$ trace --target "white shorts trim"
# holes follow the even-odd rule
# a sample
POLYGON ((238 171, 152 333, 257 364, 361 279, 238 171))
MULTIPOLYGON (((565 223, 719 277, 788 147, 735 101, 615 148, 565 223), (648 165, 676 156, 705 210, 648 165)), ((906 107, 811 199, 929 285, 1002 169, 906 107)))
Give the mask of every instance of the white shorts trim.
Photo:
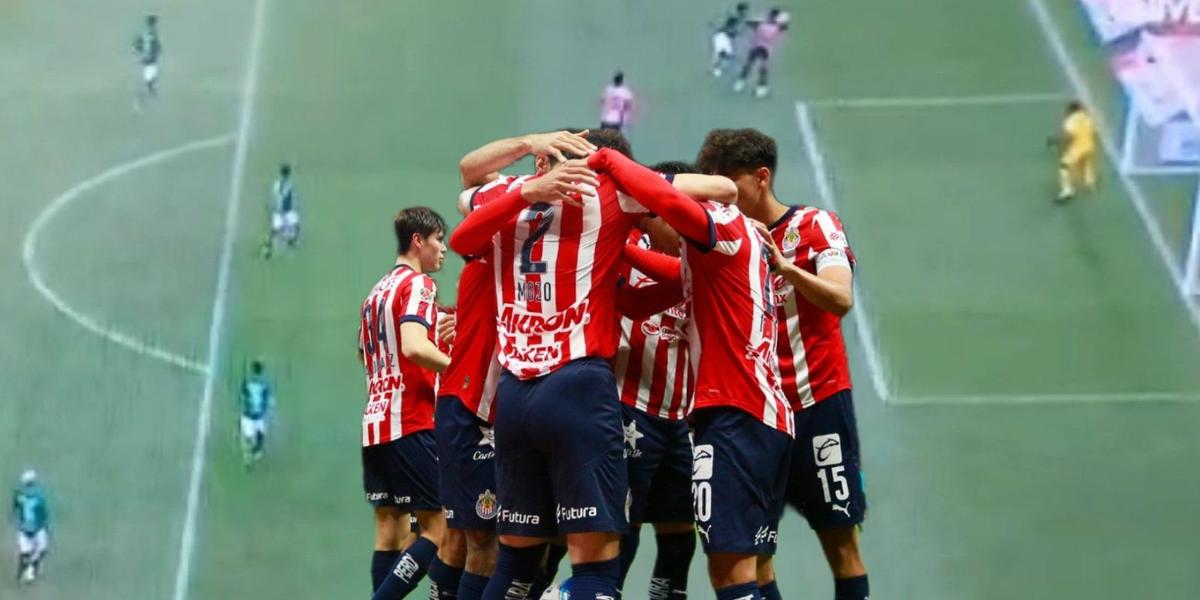
POLYGON ((242 437, 247 439, 252 438, 259 434, 265 435, 267 430, 266 419, 255 419, 243 416, 240 418, 240 426, 242 437))
POLYGON ((17 539, 17 546, 19 554, 31 554, 38 558, 47 552, 49 547, 49 539, 47 529, 42 529, 32 534, 27 534, 22 532, 18 532, 17 539))
POLYGON ((723 32, 715 32, 712 38, 713 55, 714 61, 720 58, 733 55, 733 41, 727 33, 723 32))
POLYGON ((280 232, 286 228, 294 228, 298 226, 300 222, 300 218, 298 212, 294 210, 285 213, 273 212, 271 218, 272 231, 280 232))
POLYGON ((159 68, 157 64, 149 64, 143 65, 142 74, 145 82, 151 82, 156 81, 159 75, 159 68))

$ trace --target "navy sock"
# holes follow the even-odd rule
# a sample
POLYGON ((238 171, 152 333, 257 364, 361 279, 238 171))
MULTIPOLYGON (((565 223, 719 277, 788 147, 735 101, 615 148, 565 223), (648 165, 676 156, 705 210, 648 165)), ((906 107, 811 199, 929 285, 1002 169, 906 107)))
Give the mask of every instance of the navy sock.
POLYGON ((457 594, 459 600, 481 600, 489 581, 488 577, 468 572, 464 572, 461 577, 457 594))
POLYGON ((841 579, 835 579, 835 600, 867 600, 870 594, 869 587, 868 576, 864 574, 860 576, 841 579))
POLYGON ((623 535, 620 540, 620 569, 618 583, 619 590, 624 587, 626 577, 630 567, 634 561, 640 544, 640 537, 639 533, 636 529, 631 527, 631 532, 623 535))
POLYGON ((371 572, 373 593, 377 590, 390 572, 392 567, 398 559, 401 553, 400 551, 384 551, 376 550, 372 557, 371 572))
POLYGON ((546 545, 543 544, 525 548, 521 548, 500 544, 495 570, 482 596, 483 600, 505 600, 509 598, 528 598, 545 555, 546 545))
POLYGON ((687 597, 688 572, 696 550, 696 534, 691 531, 684 533, 656 534, 657 556, 650 584, 649 599, 654 600, 666 600, 683 599, 687 597))
POLYGON ((537 578, 529 596, 532 600, 539 600, 544 593, 553 583, 562 559, 567 554, 567 549, 565 545, 556 544, 550 543, 546 551, 546 557, 544 567, 540 570, 537 578))
POLYGON ((463 569, 446 565, 436 556, 429 567, 428 574, 431 583, 430 588, 430 600, 453 600, 458 598, 458 592, 461 578, 464 573, 463 569))
POLYGON ((763 600, 783 600, 776 581, 774 579, 766 585, 760 587, 760 593, 763 600))
POLYGON ((424 576, 430 564, 436 556, 437 546, 431 541, 423 537, 418 537, 401 555, 385 579, 375 593, 371 600, 398 600, 404 598, 417 587, 420 581, 424 576))
POLYGON ((581 600, 589 600, 605 598, 616 598, 618 594, 618 581, 620 577, 620 558, 614 558, 610 560, 576 564, 572 566, 571 589, 571 597, 581 600))
POLYGON ((758 582, 750 582, 748 583, 730 586, 716 590, 717 600, 762 600, 757 583, 758 582))

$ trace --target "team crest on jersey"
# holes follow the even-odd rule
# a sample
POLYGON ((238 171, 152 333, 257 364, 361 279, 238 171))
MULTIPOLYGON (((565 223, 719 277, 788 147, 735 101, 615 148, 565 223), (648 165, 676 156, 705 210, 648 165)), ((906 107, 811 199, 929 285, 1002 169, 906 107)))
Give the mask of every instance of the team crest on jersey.
POLYGON ((649 337, 657 337, 669 344, 675 343, 683 339, 683 333, 677 329, 670 327, 665 327, 651 321, 644 321, 641 326, 642 333, 649 337))
POLYGON ((485 520, 490 520, 496 517, 498 506, 496 495, 489 489, 480 494, 478 497, 475 509, 478 517, 485 520))
POLYGON ((789 227, 785 232, 783 237, 781 250, 786 253, 793 252, 799 245, 801 238, 800 234, 797 228, 789 227))
POLYGON ((429 287, 422 287, 419 293, 421 300, 428 302, 433 302, 435 297, 435 293, 433 289, 429 287))

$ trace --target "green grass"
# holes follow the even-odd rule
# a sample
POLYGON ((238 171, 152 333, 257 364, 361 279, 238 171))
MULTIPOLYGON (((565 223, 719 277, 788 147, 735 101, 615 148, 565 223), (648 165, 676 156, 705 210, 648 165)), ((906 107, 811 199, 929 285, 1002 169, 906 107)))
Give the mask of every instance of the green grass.
MULTIPOLYGON (((598 90, 616 67, 625 70, 642 106, 630 139, 643 162, 693 157, 706 131, 719 126, 758 126, 780 141, 779 195, 787 202, 819 203, 794 113, 794 100, 1064 92, 1068 89, 1024 4, 938 0, 866 6, 816 0, 794 4, 794 29, 777 64, 772 99, 757 103, 708 77, 705 21, 724 7, 718 1, 584 4, 532 0, 472 4, 270 1, 227 304, 189 599, 360 598, 367 593, 372 518, 359 490, 358 423, 364 393, 353 340, 358 302, 392 260, 389 219, 402 206, 428 203, 452 218, 459 156, 496 136, 594 122, 598 90), (243 471, 235 441, 235 382, 246 359, 262 355, 279 381, 280 404, 267 462, 253 473, 243 471), (268 185, 280 159, 295 162, 305 231, 300 250, 265 263, 258 257, 268 185)), ((82 180, 141 156, 236 129, 253 2, 167 2, 161 8, 166 52, 163 101, 142 115, 130 109, 135 72, 127 49, 144 7, 122 0, 95 7, 73 1, 0 7, 0 174, 9 192, 0 206, 3 337, 0 347, 0 481, 33 464, 46 474, 56 515, 56 546, 45 581, 20 597, 164 598, 172 595, 202 378, 98 339, 58 314, 26 282, 20 246, 27 227, 53 198, 82 180)), ((813 107, 815 124, 853 246, 890 384, 899 397, 1200 392, 1200 342, 1145 231, 1108 165, 1100 194, 1069 207, 1052 207, 1053 159, 1042 147, 1062 108, 1048 103, 985 107, 856 109, 813 107)), ((1195 520, 1185 518, 1200 487, 1194 472, 1196 404, 885 405, 875 396, 858 336, 849 335, 872 509, 862 543, 877 596, 897 598, 1113 598, 1197 595, 1195 520)), ((44 229, 34 261, 50 286, 85 314, 184 356, 204 359, 233 153, 228 147, 204 150, 133 172, 79 198, 44 229)), ((827 598, 832 587, 813 536, 797 515, 788 514, 781 535, 781 584, 787 598, 827 598)), ((1122 104, 1072 2, 1059 0, 1052 11, 1113 124, 1122 104)), ((1141 181, 1175 251, 1182 251, 1194 180, 1141 181)), ((643 590, 653 558, 653 540, 647 533, 627 590, 643 590)), ((700 558, 692 566, 693 598, 711 598, 700 558)), ((453 300, 457 261, 437 276, 444 300, 453 300)), ((15 594, 12 580, 0 576, 0 598, 15 594)))

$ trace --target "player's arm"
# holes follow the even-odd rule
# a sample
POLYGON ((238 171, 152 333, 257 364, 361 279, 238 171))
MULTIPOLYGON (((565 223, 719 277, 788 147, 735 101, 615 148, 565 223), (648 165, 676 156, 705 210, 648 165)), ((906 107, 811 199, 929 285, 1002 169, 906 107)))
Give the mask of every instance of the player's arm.
POLYGON ((560 161, 567 161, 567 154, 583 157, 594 151, 597 148, 586 140, 587 130, 577 134, 566 131, 532 134, 494 141, 472 151, 460 160, 460 174, 464 189, 482 185, 497 178, 500 171, 528 155, 548 154, 560 161))
POLYGON ((415 320, 411 320, 402 323, 400 327, 401 347, 401 352, 405 359, 413 362, 421 367, 439 373, 445 370, 450 362, 450 357, 440 351, 435 343, 428 339, 428 325, 415 320))
POLYGON ((531 204, 559 202, 579 205, 572 195, 578 193, 583 186, 598 187, 599 183, 593 171, 581 160, 573 160, 556 167, 543 176, 531 179, 518 188, 510 191, 472 211, 452 234, 449 243, 452 250, 463 256, 478 256, 487 250, 494 235, 523 209, 531 204))
POLYGON ((633 244, 627 244, 624 248, 624 257, 631 266, 656 282, 677 286, 682 287, 681 263, 680 259, 643 248, 633 244))
POLYGON ((766 226, 756 222, 756 227, 760 236, 771 251, 776 272, 789 282, 800 295, 817 307, 840 317, 845 316, 853 307, 853 273, 850 260, 845 250, 838 248, 826 248, 817 257, 815 274, 801 268, 785 257, 775 243, 766 226))
POLYGON ((681 192, 695 199, 709 200, 723 204, 732 204, 736 202, 738 194, 736 184, 728 178, 720 176, 685 173, 673 175, 672 185, 681 192))
POLYGON ((616 301, 617 311, 628 318, 635 320, 641 320, 662 312, 678 304, 684 300, 684 294, 681 286, 671 284, 656 283, 643 287, 635 287, 628 285, 622 285, 618 290, 616 301))
POLYGON ((682 193, 655 172, 610 149, 602 149, 588 157, 587 165, 597 171, 608 172, 621 188, 648 209, 659 216, 682 235, 692 241, 705 247, 710 247, 715 243, 712 223, 706 211, 695 201, 682 193))

